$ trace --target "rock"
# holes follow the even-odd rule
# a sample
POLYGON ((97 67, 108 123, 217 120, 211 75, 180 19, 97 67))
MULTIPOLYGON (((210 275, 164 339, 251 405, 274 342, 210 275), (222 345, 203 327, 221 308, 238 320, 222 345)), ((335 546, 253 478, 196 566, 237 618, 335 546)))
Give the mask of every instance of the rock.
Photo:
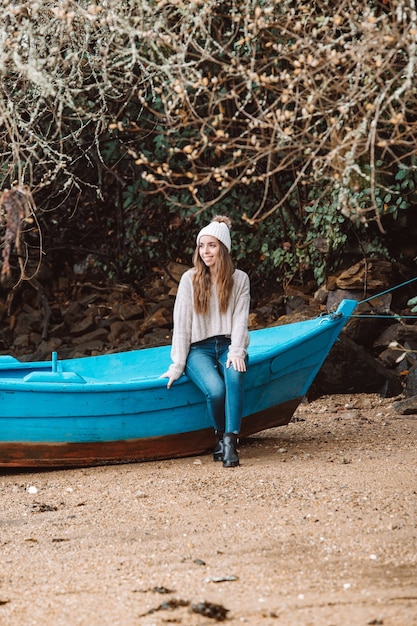
POLYGON ((172 280, 178 285, 182 275, 191 267, 186 265, 174 262, 170 262, 167 267, 166 270, 169 277, 172 280))
POLYGON ((0 346, 1 354, 6 354, 10 352, 10 349, 13 344, 15 337, 13 329, 8 326, 0 329, 0 346))
POLYGON ((393 407, 396 411, 396 412, 400 414, 405 415, 417 414, 417 395, 415 395, 410 397, 403 400, 399 401, 393 403, 393 407))
POLYGON ((116 304, 116 305, 112 307, 112 313, 116 316, 122 320, 126 320, 143 318, 144 314, 144 302, 137 302, 131 303, 127 302, 127 303, 116 304))
POLYGON ((250 330, 255 330, 264 327, 265 322, 265 318, 262 313, 261 311, 257 310, 258 311, 254 311, 249 314, 248 326, 250 330))
POLYGON ((346 299, 355 300, 358 302, 360 302, 362 298, 362 292, 353 291, 338 289, 335 285, 334 289, 328 290, 327 299, 325 301, 326 307, 328 311, 335 311, 342 300, 346 299))
MULTIPOLYGON (((172 341, 172 335, 171 331, 165 328, 155 328, 150 332, 146 333, 143 337, 139 338, 137 344, 133 347, 150 347, 155 346, 170 345, 172 341)), ((166 367, 168 367, 170 363, 166 363, 166 367)))
POLYGON ((319 301, 313 298, 309 304, 307 304, 304 302, 299 302, 298 306, 294 310, 288 309, 289 312, 287 314, 280 316, 276 322, 269 324, 270 326, 275 325, 280 325, 292 323, 306 320, 311 319, 319 315, 324 312, 322 305, 320 305, 319 301))
POLYGON ((393 369, 402 368, 403 357, 401 358, 405 353, 401 350, 397 349, 388 347, 388 348, 381 352, 378 356, 379 361, 386 367, 393 369))
POLYGON ((146 301, 155 300, 160 296, 162 297, 166 297, 166 291, 165 282, 162 277, 152 282, 152 284, 147 287, 144 291, 146 301))
POLYGON ((365 297, 362 291, 342 289, 335 288, 334 290, 329 290, 327 298, 327 309, 330 311, 334 311, 343 299, 357 300, 358 304, 355 311, 355 315, 360 314, 389 314, 392 301, 392 296, 390 293, 386 294, 365 297))
POLYGON ((391 323, 389 320, 374 317, 362 317, 353 317, 347 324, 345 328, 345 334, 356 343, 365 347, 371 350, 374 345, 374 343, 385 329, 387 325, 391 323))
POLYGON ((116 345, 131 338, 136 333, 135 325, 130 322, 125 321, 115 320, 110 325, 110 329, 108 335, 108 340, 112 345, 116 345))
MULTIPOLYGON (((31 345, 31 334, 30 334, 25 333, 20 335, 15 338, 14 344, 18 349, 22 349, 27 348, 31 345)), ((38 335, 39 337, 40 339, 40 335, 38 335)))
POLYGON ((325 305, 327 301, 329 293, 329 291, 326 285, 322 285, 320 288, 315 291, 314 296, 314 297, 320 304, 325 305))
POLYGON ((393 321, 377 339, 374 344, 375 347, 385 347, 391 343, 396 342, 402 345, 408 344, 413 349, 417 349, 417 324, 406 324, 393 321))
POLYGON ((399 343, 405 345, 407 342, 413 350, 417 350, 417 324, 400 324, 397 335, 399 343))
POLYGON ((55 324, 51 327, 50 331, 50 335, 53 336, 64 338, 68 336, 69 330, 65 322, 62 322, 55 324))
POLYGON ((80 302, 76 301, 72 301, 68 306, 63 312, 63 319, 67 326, 71 327, 75 320, 84 316, 85 308, 80 302))
POLYGON ((84 344, 98 340, 104 341, 108 335, 108 331, 104 328, 98 328, 90 332, 85 334, 81 337, 73 337, 73 344, 78 345, 84 344))
POLYGON ((172 310, 168 310, 165 306, 160 308, 159 308, 150 315, 146 317, 139 331, 142 335, 156 327, 157 328, 170 328, 172 324, 172 310))
POLYGON ((80 336, 92 332, 96 328, 97 324, 96 320, 97 312, 91 309, 87 309, 87 311, 84 311, 81 319, 74 319, 71 324, 71 333, 75 335, 80 336))
POLYGON ((406 383, 405 390, 405 394, 406 398, 411 398, 409 397, 417 396, 417 363, 415 363, 410 369, 408 373, 406 383))
POLYGON ((21 312, 16 318, 16 322, 14 328, 14 332, 18 335, 32 331, 41 331, 43 323, 42 317, 40 312, 31 313, 27 313, 21 312))
POLYGON ((196 604, 191 604, 190 607, 191 611, 219 622, 227 620, 227 613, 230 611, 223 606, 224 605, 215 604, 211 602, 204 601, 196 604))
POLYGON ((401 380, 397 374, 386 368, 376 359, 371 356, 364 348, 356 343, 342 332, 339 339, 334 345, 316 378, 308 395, 309 400, 327 394, 352 393, 378 393, 384 397, 392 397, 400 395, 403 390, 401 380))
POLYGON ((296 311, 302 309, 307 305, 305 297, 300 295, 293 295, 287 298, 285 307, 287 316, 290 315, 296 311))
POLYGON ((33 354, 23 355, 20 357, 22 361, 40 361, 47 360, 51 359, 52 352, 56 352, 60 348, 62 344, 62 340, 59 338, 51 338, 48 340, 44 340, 37 346, 36 350, 33 354))
MULTIPOLYGON (((286 309, 285 300, 282 294, 272 292, 266 294, 255 303, 251 311, 249 319, 249 326, 250 330, 254 330, 258 328, 264 328, 273 324, 283 315, 285 314, 286 309)), ((303 299, 303 305, 306 303, 303 299)))
POLYGON ((83 342, 76 347, 70 355, 70 358, 78 358, 91 355, 95 356, 103 353, 105 346, 105 342, 97 339, 95 340, 91 340, 87 342, 83 342))
MULTIPOLYGON (((363 294, 370 294, 383 291, 389 288, 393 283, 393 266, 391 262, 379 259, 362 260, 358 263, 352 266, 340 274, 336 281, 338 289, 357 290, 361 290, 363 294)), ((362 299, 369 296, 364 295, 362 299)))
POLYGON ((398 342, 398 334, 401 323, 394 321, 388 325, 374 341, 373 346, 377 349, 386 348, 390 343, 394 342, 398 342))
POLYGON ((409 366, 415 364, 417 357, 417 326, 395 322, 387 327, 375 340, 373 346, 375 350, 385 348, 379 352, 378 359, 386 366, 404 372, 409 366))

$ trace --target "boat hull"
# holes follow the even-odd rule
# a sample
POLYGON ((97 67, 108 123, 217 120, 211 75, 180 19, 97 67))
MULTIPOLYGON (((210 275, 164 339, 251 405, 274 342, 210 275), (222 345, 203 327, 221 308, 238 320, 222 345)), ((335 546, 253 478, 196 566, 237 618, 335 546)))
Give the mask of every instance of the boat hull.
MULTIPOLYGON (((59 443, 53 442, 11 442, 0 444, 1 467, 14 468, 71 468, 162 460, 205 454, 212 449, 214 444, 213 427, 200 430, 156 437, 139 438, 127 440, 74 442, 59 443)), ((302 397, 264 411, 243 419, 242 423, 241 438, 266 429, 288 424, 302 397)))
MULTIPOLYGON (((205 453, 213 446, 213 428, 209 419, 204 395, 184 376, 168 390, 166 380, 159 377, 169 363, 169 346, 70 360, 35 363, 23 363, 7 356, 0 358, 0 467, 77 467, 175 458, 205 453)), ((288 424, 295 410, 307 392, 326 357, 357 304, 353 301, 343 301, 335 313, 311 320, 251 332, 248 370, 245 376, 244 408, 241 433, 242 437, 270 428, 288 424)))

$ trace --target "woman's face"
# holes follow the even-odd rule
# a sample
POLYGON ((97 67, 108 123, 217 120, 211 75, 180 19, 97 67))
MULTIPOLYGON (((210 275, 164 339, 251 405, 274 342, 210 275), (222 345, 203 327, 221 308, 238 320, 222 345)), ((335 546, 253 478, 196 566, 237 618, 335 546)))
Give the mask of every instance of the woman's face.
POLYGON ((200 238, 199 243, 199 254, 201 258, 204 263, 209 269, 214 269, 218 261, 220 253, 220 243, 216 238, 209 235, 205 235, 200 238))

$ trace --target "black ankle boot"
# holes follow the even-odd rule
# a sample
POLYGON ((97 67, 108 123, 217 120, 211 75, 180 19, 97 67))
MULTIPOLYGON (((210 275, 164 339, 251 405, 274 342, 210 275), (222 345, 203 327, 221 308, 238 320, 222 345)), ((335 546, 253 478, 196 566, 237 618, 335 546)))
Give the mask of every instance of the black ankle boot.
POLYGON ((236 448, 238 439, 236 433, 225 433, 223 439, 223 445, 224 449, 223 458, 223 467, 235 467, 239 465, 239 460, 238 453, 236 448))
POLYGON ((216 431, 215 430, 216 442, 213 451, 213 461, 223 461, 224 451, 223 438, 224 434, 222 432, 216 431))

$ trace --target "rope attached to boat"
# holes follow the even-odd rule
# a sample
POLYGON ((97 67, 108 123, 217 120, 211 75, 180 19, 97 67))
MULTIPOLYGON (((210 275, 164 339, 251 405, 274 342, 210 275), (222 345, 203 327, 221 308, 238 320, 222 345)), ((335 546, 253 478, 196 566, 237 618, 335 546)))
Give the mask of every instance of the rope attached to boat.
MULTIPOLYGON (((400 315, 393 313, 385 315, 368 314, 370 315, 361 314, 351 315, 348 317, 357 318, 370 318, 377 319, 375 318, 384 319, 412 319, 417 320, 417 315, 400 315)), ((368 298, 358 302, 358 306, 359 305, 366 303, 374 299, 384 295, 409 284, 417 280, 417 276, 407 281, 384 291, 373 295, 368 298)), ((409 301, 413 304, 417 304, 417 298, 413 298, 413 299, 409 301)), ((417 307, 411 310, 417 312, 417 307)))

